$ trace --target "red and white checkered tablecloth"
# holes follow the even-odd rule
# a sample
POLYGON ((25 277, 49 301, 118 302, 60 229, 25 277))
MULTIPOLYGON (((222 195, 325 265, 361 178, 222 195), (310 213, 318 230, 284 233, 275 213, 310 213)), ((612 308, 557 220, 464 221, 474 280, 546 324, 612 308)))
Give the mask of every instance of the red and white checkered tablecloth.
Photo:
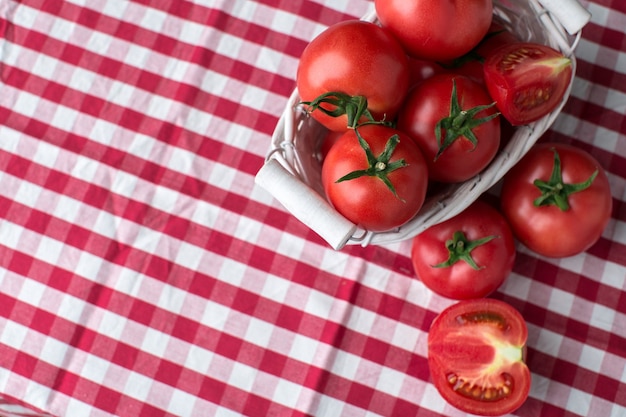
MULTIPOLYGON (((298 59, 307 42, 326 27, 345 18, 362 16, 374 6, 368 0, 63 0, 0 0, 0 396, 0 416, 47 415, 58 417, 258 416, 439 417, 464 415, 448 406, 431 385, 426 363, 426 334, 434 316, 452 302, 434 295, 414 278, 409 256, 410 243, 333 250, 253 182, 269 147, 271 133, 293 88, 298 59)), ((528 362, 534 380, 528 401, 514 415, 521 417, 626 417, 626 3, 622 0, 582 1, 593 15, 577 48, 578 71, 570 100, 548 135, 555 140, 572 143, 591 152, 608 171, 614 198, 613 218, 600 241, 583 255, 560 260, 542 259, 520 246, 514 273, 494 296, 514 305, 529 325, 528 362)))

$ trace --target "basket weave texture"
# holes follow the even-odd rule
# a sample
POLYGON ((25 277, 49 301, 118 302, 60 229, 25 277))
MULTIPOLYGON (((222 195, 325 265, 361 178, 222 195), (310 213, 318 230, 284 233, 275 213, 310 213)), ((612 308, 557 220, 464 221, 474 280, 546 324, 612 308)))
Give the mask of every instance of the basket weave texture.
MULTIPOLYGON (((485 192, 494 186, 528 151, 551 126, 569 97, 576 68, 575 48, 580 38, 581 24, 573 34, 570 23, 560 21, 554 9, 550 11, 543 6, 548 0, 494 0, 494 17, 524 41, 530 41, 548 45, 560 51, 572 60, 573 70, 568 89, 556 109, 536 122, 516 128, 512 138, 482 173, 462 183, 450 185, 427 198, 421 210, 413 219, 396 229, 384 232, 372 232, 363 229, 345 219, 326 202, 321 182, 321 163, 317 149, 327 130, 309 116, 301 106, 297 90, 293 91, 275 129, 265 165, 257 175, 257 182, 277 198, 290 212, 320 235, 336 250, 346 245, 389 244, 412 238, 429 227, 446 220, 461 212, 485 192)), ((561 8, 578 0, 549 0, 561 8)), ((361 19, 377 23, 376 13, 372 11, 361 19)), ((558 16, 563 20, 568 17, 558 16)))

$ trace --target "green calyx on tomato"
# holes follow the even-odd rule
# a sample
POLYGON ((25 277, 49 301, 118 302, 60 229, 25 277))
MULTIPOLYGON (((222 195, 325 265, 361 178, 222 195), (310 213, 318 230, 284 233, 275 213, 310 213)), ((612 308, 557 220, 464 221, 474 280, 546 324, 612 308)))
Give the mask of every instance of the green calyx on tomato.
POLYGON ((449 253, 449 258, 445 261, 432 267, 439 268, 449 267, 462 260, 471 266, 475 270, 479 270, 485 267, 483 266, 478 266, 472 256, 471 253, 474 249, 488 242, 497 237, 498 236, 493 235, 472 241, 469 240, 463 232, 459 230, 453 234, 453 238, 446 241, 446 247, 449 253))
POLYGON ((300 103, 308 106, 308 113, 318 110, 332 117, 339 117, 345 114, 348 120, 347 127, 353 129, 357 127, 363 117, 369 122, 377 122, 368 109, 368 102, 366 97, 361 95, 353 96, 340 92, 329 92, 320 95, 311 102, 304 101, 300 103), (321 105, 329 105, 332 109, 325 108, 321 105))
POLYGON ((537 179, 532 183, 542 192, 541 196, 534 200, 533 204, 537 207, 543 206, 554 205, 563 211, 569 210, 570 206, 568 199, 569 195, 589 188, 598 174, 598 170, 595 170, 589 178, 583 182, 572 184, 567 184, 563 182, 560 156, 555 148, 551 148, 554 154, 554 164, 550 179, 547 181, 537 179))
POLYGON ((460 104, 456 87, 456 80, 453 79, 449 116, 441 119, 435 126, 435 134, 439 148, 434 160, 437 160, 442 153, 460 137, 464 137, 472 143, 475 150, 478 140, 473 131, 474 128, 491 120, 499 116, 499 112, 480 118, 475 118, 477 114, 495 106, 496 102, 486 105, 481 105, 467 110, 463 110, 460 104), (442 129, 445 130, 445 138, 442 138, 442 129))
POLYGON ((402 200, 397 193, 393 183, 388 179, 388 174, 396 170, 408 166, 404 159, 390 162, 392 155, 400 140, 399 136, 395 134, 390 137, 386 143, 383 151, 377 158, 373 153, 369 145, 362 137, 357 129, 355 129, 356 134, 360 145, 366 155, 368 163, 368 168, 363 170, 358 170, 350 172, 337 180, 336 182, 341 182, 350 180, 365 176, 370 176, 379 178, 398 199, 402 200))

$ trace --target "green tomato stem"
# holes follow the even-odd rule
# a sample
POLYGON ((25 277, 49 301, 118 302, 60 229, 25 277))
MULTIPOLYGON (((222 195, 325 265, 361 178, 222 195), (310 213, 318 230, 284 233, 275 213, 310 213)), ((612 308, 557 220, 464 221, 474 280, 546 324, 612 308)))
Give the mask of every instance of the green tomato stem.
POLYGON ((465 110, 462 109, 459 100, 456 85, 456 80, 453 78, 449 115, 438 121, 435 127, 435 135, 438 146, 438 151, 435 157, 435 161, 442 155, 444 151, 456 141, 459 137, 464 137, 473 144, 473 149, 477 146, 478 140, 473 131, 476 127, 498 117, 500 113, 496 112, 483 118, 476 118, 477 114, 495 106, 495 102, 488 105, 477 106, 473 108, 465 110), (445 137, 442 137, 442 131, 445 131, 445 137))
POLYGON ((405 202, 398 194, 393 184, 388 178, 388 174, 398 169, 408 166, 404 159, 394 161, 390 161, 394 151, 400 141, 399 135, 395 134, 390 137, 386 143, 383 151, 377 158, 373 153, 369 145, 361 135, 358 129, 354 129, 361 147, 365 152, 368 163, 368 168, 351 172, 338 179, 337 183, 354 179, 365 176, 369 176, 376 177, 383 181, 387 187, 393 194, 397 198, 405 202))
POLYGON ((590 187, 598 174, 598 169, 585 181, 580 183, 570 184, 564 183, 562 175, 562 169, 560 157, 555 147, 551 148, 554 154, 553 168, 550 179, 547 181, 537 179, 532 183, 541 191, 541 196, 535 199, 533 203, 535 207, 555 205, 562 211, 566 211, 570 209, 569 196, 574 193, 582 191, 590 187))
POLYGON ((304 101, 299 103, 308 106, 308 113, 318 110, 331 117, 339 117, 345 114, 348 120, 347 127, 353 129, 357 127, 364 116, 367 122, 372 123, 377 123, 368 108, 368 102, 366 97, 361 95, 355 96, 339 92, 327 92, 310 101, 304 101), (331 106, 332 110, 323 107, 324 104, 331 106))
POLYGON ((467 238, 463 231, 458 231, 454 232, 452 239, 447 240, 445 244, 448 251, 449 256, 447 260, 432 267, 439 268, 449 267, 460 261, 463 261, 470 265, 475 270, 479 270, 484 268, 484 266, 478 266, 470 253, 478 247, 498 237, 497 235, 492 235, 472 241, 467 238))

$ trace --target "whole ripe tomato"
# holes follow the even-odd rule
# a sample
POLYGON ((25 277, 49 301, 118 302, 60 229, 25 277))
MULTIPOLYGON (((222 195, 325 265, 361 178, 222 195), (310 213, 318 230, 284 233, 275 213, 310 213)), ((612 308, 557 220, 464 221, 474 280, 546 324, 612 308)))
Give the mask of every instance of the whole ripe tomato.
POLYGON ((453 406, 465 412, 485 416, 499 416, 512 412, 521 406, 528 396, 531 382, 530 371, 524 362, 525 358, 527 334, 527 326, 521 314, 510 305, 495 299, 484 298, 460 301, 441 312, 432 323, 428 336, 428 363, 434 385, 445 400, 453 406))
POLYGON ((538 254, 549 257, 563 257, 572 256, 587 250, 599 239, 611 216, 612 200, 610 185, 606 174, 598 162, 589 153, 570 145, 554 143, 542 143, 533 147, 505 176, 501 193, 501 208, 515 235, 523 244, 538 254))
POLYGON ((346 131, 350 124, 352 128, 357 123, 372 118, 376 120, 392 120, 401 106, 409 84, 408 59, 400 44, 384 29, 370 22, 351 20, 336 24, 328 28, 311 41, 302 53, 297 71, 297 88, 302 101, 306 104, 313 117, 329 129, 337 131, 346 131))
POLYGON ((556 50, 547 46, 533 43, 515 43, 500 47, 492 52, 483 65, 485 83, 490 94, 496 102, 499 110, 510 123, 516 126, 530 123, 548 114, 556 108, 565 94, 572 78, 572 61, 556 50))
POLYGON ((429 166, 429 175, 432 180, 449 183, 465 181, 482 171, 496 155, 500 142, 500 122, 492 101, 484 87, 469 78, 452 74, 438 74, 427 79, 411 90, 397 119, 397 128, 406 132, 416 141, 422 150, 429 166))
POLYGON ((413 266, 417 277, 430 289, 440 295, 453 299, 465 299, 485 297, 497 289, 509 275, 513 267, 516 251, 514 238, 509 225, 496 208, 479 199, 459 214, 422 232, 413 239, 411 255, 413 266))
POLYGON ((346 218, 370 231, 387 231, 406 223, 418 212, 424 201, 428 182, 426 165, 420 150, 409 136, 392 128, 380 125, 364 125, 354 130, 348 131, 336 141, 325 158, 322 167, 322 183, 327 196, 332 205, 346 218))
POLYGON ((384 27, 388 28, 407 50, 408 54, 416 58, 438 61, 444 61, 458 57, 468 52, 477 45, 487 32, 492 20, 493 6, 491 0, 460 0, 452 1, 430 0, 375 0, 375 7, 378 18, 384 27))

